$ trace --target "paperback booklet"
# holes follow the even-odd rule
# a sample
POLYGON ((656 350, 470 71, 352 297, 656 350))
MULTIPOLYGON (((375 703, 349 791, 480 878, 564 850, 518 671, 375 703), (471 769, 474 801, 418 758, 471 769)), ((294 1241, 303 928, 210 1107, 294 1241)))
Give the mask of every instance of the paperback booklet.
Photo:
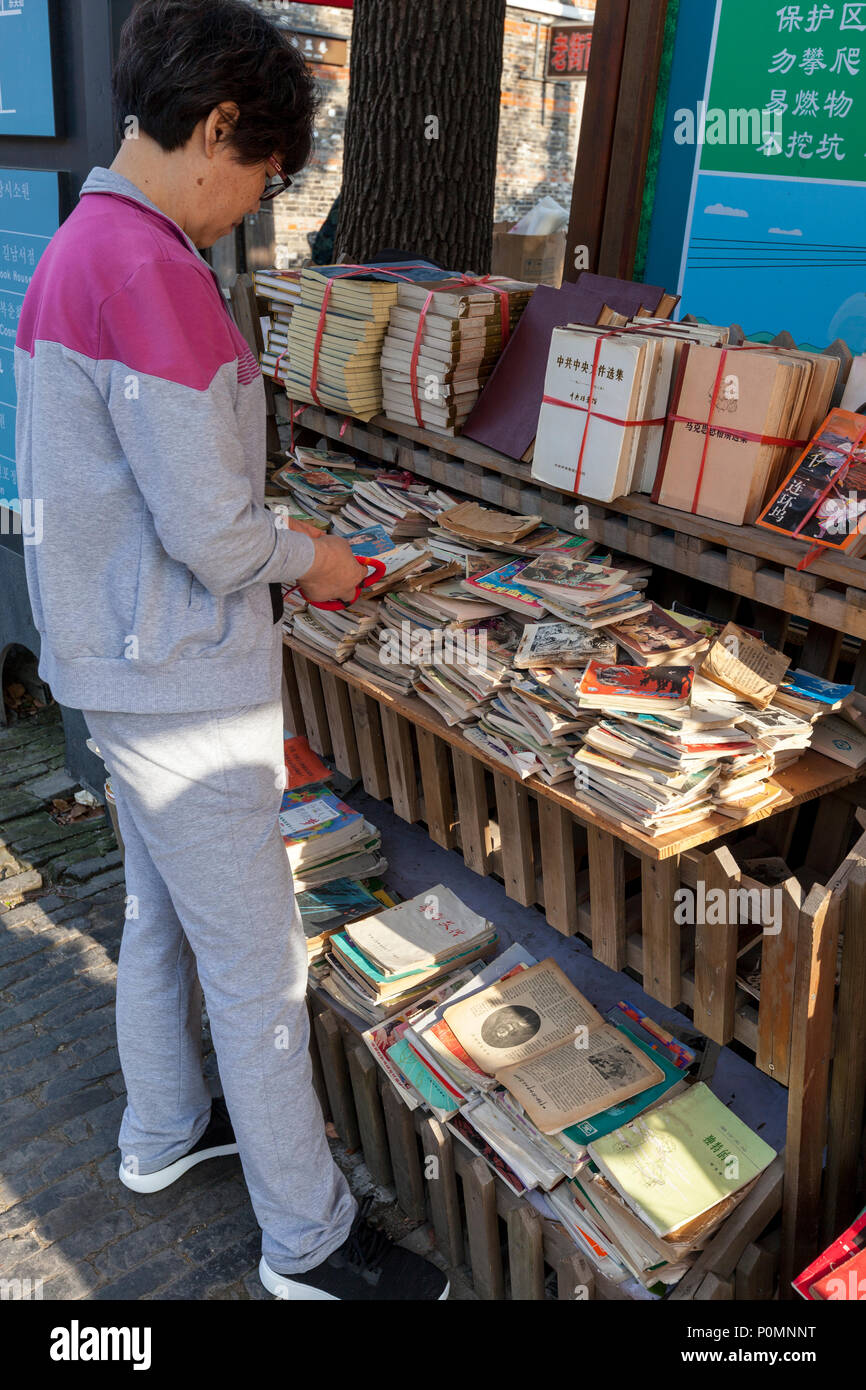
POLYGON ((463 581, 465 589, 476 597, 494 601, 501 606, 533 618, 543 617, 547 609, 539 597, 519 582, 523 571, 530 563, 529 559, 521 558, 489 571, 474 575, 463 581))
POLYGON ((661 1238, 675 1239, 718 1204, 740 1192, 772 1162, 776 1152, 736 1116, 702 1083, 696 1083, 683 1093, 587 1146, 590 1157, 631 1209, 661 1238))
POLYGON ((712 644, 703 660, 700 670, 701 674, 756 708, 763 709, 770 703, 790 664, 790 658, 761 640, 751 636, 743 629, 729 622, 716 641, 712 644))
POLYGON ((700 634, 682 624, 653 602, 649 610, 638 617, 610 625, 607 632, 640 666, 651 666, 689 660, 708 644, 700 634))
POLYGON ((651 668, 621 665, 603 666, 594 661, 588 665, 578 688, 581 706, 609 710, 674 710, 685 709, 690 701, 694 672, 691 666, 658 666, 651 668))
POLYGON ((391 974, 433 966, 460 949, 468 949, 490 935, 492 929, 489 921, 471 910, 446 886, 438 885, 382 914, 370 916, 346 929, 351 941, 379 970, 391 974))
POLYGON ((811 746, 820 753, 851 768, 860 769, 866 762, 866 734, 841 717, 830 715, 818 722, 812 731, 811 746))
POLYGON ((636 1044, 604 1019, 571 983, 555 961, 549 959, 446 1009, 443 1017, 470 1058, 511 1093, 543 1134, 553 1134, 665 1080, 662 1068, 636 1044))
POLYGON ((607 665, 616 659, 616 642, 605 634, 586 630, 566 622, 552 622, 539 624, 527 624, 513 658, 514 668, 521 669, 555 666, 584 667, 591 659, 607 665))
POLYGON ((866 416, 838 409, 831 412, 757 520, 757 525, 804 542, 858 555, 863 549, 866 526, 866 416))

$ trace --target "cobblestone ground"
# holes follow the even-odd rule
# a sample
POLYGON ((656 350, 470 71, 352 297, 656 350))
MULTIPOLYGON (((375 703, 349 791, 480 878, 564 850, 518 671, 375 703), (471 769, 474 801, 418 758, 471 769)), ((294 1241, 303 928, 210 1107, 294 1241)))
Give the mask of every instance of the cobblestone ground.
MULTIPOLYGON (((117 1130, 125 1099, 114 1028, 114 991, 124 903, 122 866, 111 828, 103 819, 59 827, 49 814, 50 799, 73 790, 62 768, 63 737, 56 712, 50 712, 0 731, 0 1279, 32 1280, 19 1288, 47 1299, 268 1299, 257 1278, 260 1238, 237 1158, 217 1159, 199 1166, 165 1191, 146 1197, 131 1193, 118 1182, 117 1130)), ((396 1210, 393 1193, 378 1189, 376 1210, 392 1236, 429 1255, 429 1229, 412 1229, 396 1210)), ((333 1142, 332 1150, 358 1196, 373 1189, 362 1161, 333 1142)), ((457 1297, 472 1297, 459 1278, 451 1282, 457 1297)), ((213 1052, 207 1058, 213 1090, 217 1089, 213 1052)))

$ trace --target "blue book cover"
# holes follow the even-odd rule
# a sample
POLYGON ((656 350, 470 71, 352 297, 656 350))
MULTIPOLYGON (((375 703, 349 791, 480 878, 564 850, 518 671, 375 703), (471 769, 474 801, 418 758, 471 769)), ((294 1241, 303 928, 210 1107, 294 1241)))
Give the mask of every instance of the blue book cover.
POLYGON ((851 695, 854 691, 854 686, 831 682, 796 668, 780 685, 780 690, 791 695, 800 696, 826 704, 833 704, 851 695))
POLYGON ((618 1105, 612 1106, 596 1115, 568 1127, 563 1132, 568 1139, 577 1144, 585 1144, 602 1137, 630 1121, 663 1096, 676 1084, 683 1079, 683 1073, 665 1053, 649 1046, 635 1032, 621 1024, 616 1024, 619 1030, 628 1036, 665 1074, 664 1080, 618 1105))
POLYGON ((360 822, 363 818, 361 813, 355 811, 331 792, 319 789, 311 792, 307 790, 286 791, 283 795, 279 819, 281 831, 285 845, 297 844, 360 822))
POLYGON ((395 548, 395 543, 381 524, 376 524, 346 535, 345 538, 349 543, 354 555, 359 556, 377 556, 395 548))
POLYGON ((465 582, 473 589, 477 589, 495 601, 497 595, 515 597, 542 613, 546 610, 538 595, 516 581, 518 577, 531 562, 530 558, 520 558, 494 570, 474 576, 465 582))

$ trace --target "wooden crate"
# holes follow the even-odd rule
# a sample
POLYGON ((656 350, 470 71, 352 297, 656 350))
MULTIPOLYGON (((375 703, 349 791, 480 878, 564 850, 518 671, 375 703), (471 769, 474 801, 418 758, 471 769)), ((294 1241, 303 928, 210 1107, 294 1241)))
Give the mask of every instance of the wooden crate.
MULTIPOLYGON (((646 992, 668 1006, 690 1010, 697 1028, 720 1046, 735 1041, 752 1052, 756 1066, 790 1090, 783 1267, 796 1273, 818 1250, 819 1233, 841 1226, 856 1193, 866 1076, 859 1002, 866 994, 866 955, 861 928, 866 904, 866 834, 826 885, 817 882, 808 893, 794 876, 770 890, 740 869, 733 852, 748 826, 745 821, 722 837, 719 823, 666 845, 616 828, 559 789, 521 780, 487 758, 417 699, 389 696, 287 637, 285 664, 301 710, 313 709, 316 722, 300 728, 320 752, 358 747, 365 788, 378 799, 390 797, 396 814, 410 823, 424 823, 437 844, 461 851, 467 865, 482 876, 496 875, 514 901, 539 907, 556 930, 588 940, 597 959, 615 971, 627 968, 640 978, 646 992), (759 920, 760 894, 770 891, 774 932, 764 936, 760 1002, 750 998, 735 982, 738 922, 759 920), (734 907, 723 924, 688 919, 688 892, 720 890, 734 907), (837 1002, 833 967, 843 922, 846 972, 837 1002), (316 683, 347 687, 345 696, 314 699, 316 683), (823 1169, 824 1144, 829 1144, 826 1178, 823 1169)), ((765 835, 829 785, 844 793, 855 775, 811 753, 787 774, 799 773, 792 802, 779 817, 759 817, 765 835)), ((758 1283, 767 1263, 752 1252, 758 1283)), ((812 834, 822 834, 820 814, 812 834)))
MULTIPOLYGON (((549 788, 534 777, 522 783, 516 774, 490 759, 417 698, 392 696, 286 637, 286 668, 300 693, 299 708, 315 712, 303 729, 316 751, 332 755, 339 770, 355 775, 336 750, 357 747, 364 789, 379 799, 390 797, 395 813, 409 823, 425 823, 431 838, 445 848, 457 848, 473 872, 500 877, 509 898, 541 908, 549 924, 567 936, 580 935, 591 944, 595 958, 613 970, 634 969, 647 992, 668 1006, 689 1005, 701 1030, 721 1045, 735 1038, 753 1051, 759 1066, 784 1084, 788 1068, 794 942, 803 908, 803 892, 794 878, 778 888, 779 933, 767 939, 768 974, 774 983, 758 1007, 735 988, 736 920, 728 932, 689 921, 689 893, 717 888, 753 919, 763 886, 741 871, 728 844, 751 824, 774 819, 761 815, 735 825, 720 814, 681 834, 654 840, 598 816, 561 786, 549 788), (341 698, 316 696, 324 685, 344 691, 341 698)), ((809 754, 783 776, 793 796, 785 815, 830 788, 846 789, 857 775, 817 754, 809 754)))
MULTIPOLYGON (((543 1218, 439 1122, 419 1109, 411 1112, 373 1058, 354 1027, 316 991, 310 996, 314 1021, 314 1068, 323 1074, 331 1117, 342 1141, 351 1150, 361 1150, 370 1175, 378 1185, 394 1189, 399 1206, 410 1221, 431 1223, 436 1245, 449 1267, 467 1274, 479 1299, 629 1300, 620 1288, 591 1268, 560 1223, 543 1218)), ((719 1300, 737 1297, 756 1299, 773 1297, 778 1262, 778 1242, 760 1240, 781 1206, 783 1158, 779 1157, 713 1239, 671 1297, 719 1300)))

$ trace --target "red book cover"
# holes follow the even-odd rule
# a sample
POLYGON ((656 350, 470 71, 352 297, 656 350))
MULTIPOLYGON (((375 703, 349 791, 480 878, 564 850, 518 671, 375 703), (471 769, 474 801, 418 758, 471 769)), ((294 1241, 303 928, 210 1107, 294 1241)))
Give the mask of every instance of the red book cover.
POLYGON ((650 668, 624 665, 606 666, 591 660, 582 678, 577 692, 581 696, 604 696, 614 708, 617 698, 630 698, 639 697, 649 700, 656 698, 666 701, 673 699, 686 700, 690 697, 695 669, 689 666, 658 666, 650 668))
POLYGON ((813 1298, 830 1301, 866 1301, 866 1248, 861 1250, 816 1282, 810 1285, 810 1292, 813 1298))
POLYGON ((286 771, 285 790, 291 790, 328 780, 333 774, 310 748, 306 738, 295 736, 284 740, 284 756, 286 771))
POLYGON ((793 1281, 793 1288, 805 1299, 809 1300, 813 1297, 809 1289, 827 1275, 849 1260, 851 1256, 866 1247, 866 1207, 852 1224, 793 1281))

